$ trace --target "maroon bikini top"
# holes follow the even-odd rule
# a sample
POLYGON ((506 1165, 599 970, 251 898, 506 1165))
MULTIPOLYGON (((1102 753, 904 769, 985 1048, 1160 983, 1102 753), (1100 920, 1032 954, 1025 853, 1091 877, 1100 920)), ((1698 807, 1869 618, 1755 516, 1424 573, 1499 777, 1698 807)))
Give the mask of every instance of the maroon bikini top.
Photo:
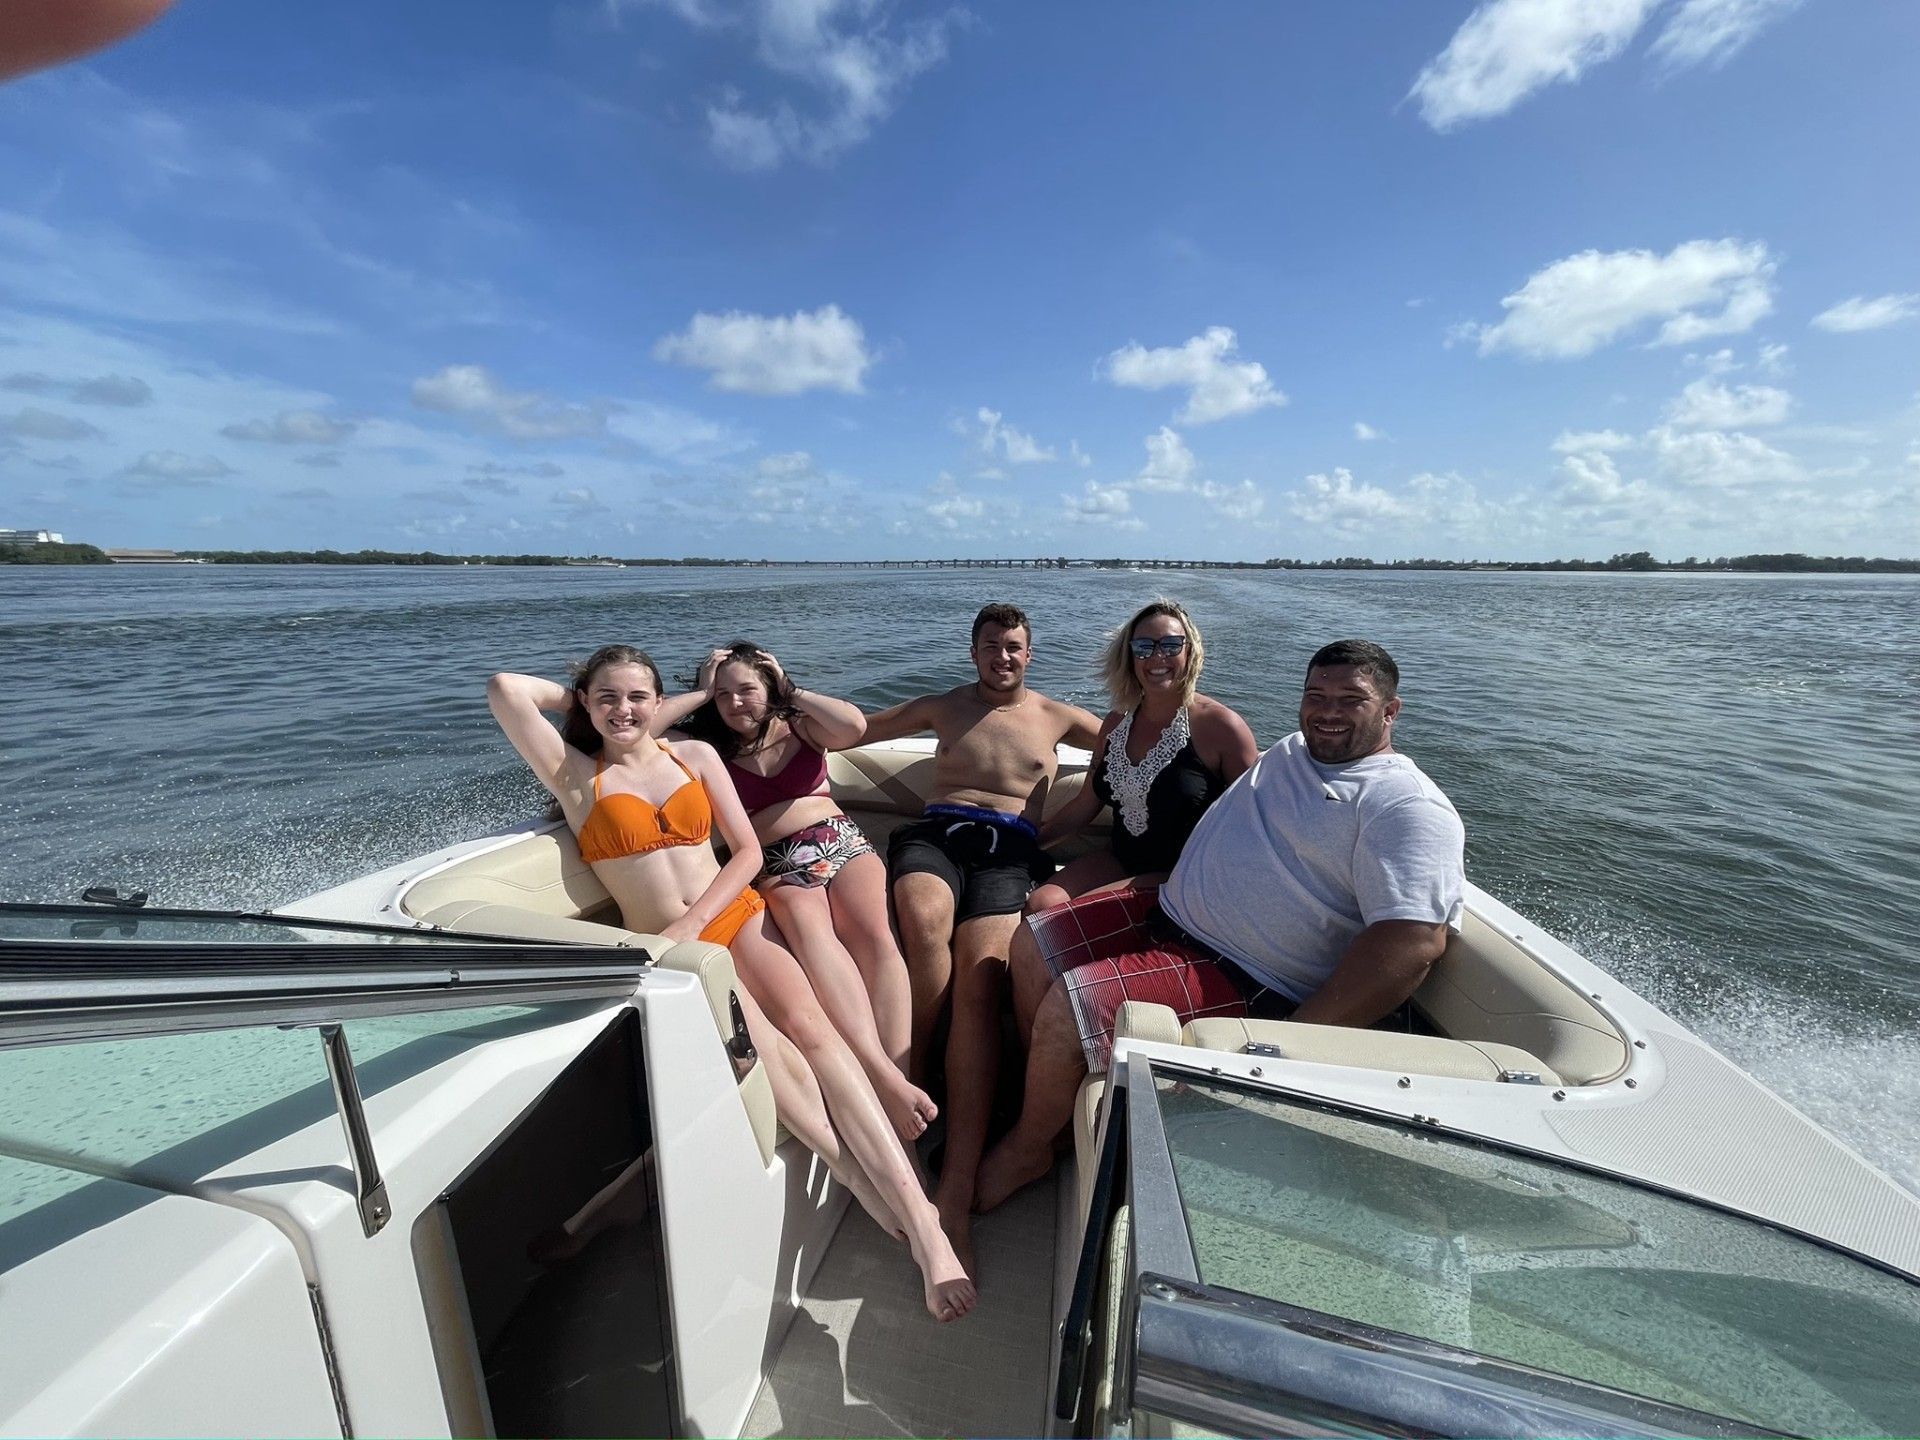
POLYGON ((762 775, 744 768, 730 759, 726 763, 743 808, 750 815, 774 805, 798 799, 815 793, 829 773, 825 754, 802 741, 791 759, 773 775, 762 775))

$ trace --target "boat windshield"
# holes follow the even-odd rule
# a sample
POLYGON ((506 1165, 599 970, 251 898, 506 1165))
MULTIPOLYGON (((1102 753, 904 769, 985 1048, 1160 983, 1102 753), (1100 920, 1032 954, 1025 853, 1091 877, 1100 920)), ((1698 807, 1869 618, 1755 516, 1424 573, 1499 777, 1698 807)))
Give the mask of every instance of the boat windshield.
POLYGON ((1362 1118, 1188 1075, 1171 1075, 1155 1066, 1155 1090, 1200 1282, 1758 1427, 1812 1435, 1909 1435, 1920 1409, 1920 1285, 1834 1250, 1759 1223, 1604 1177, 1394 1123, 1362 1118))

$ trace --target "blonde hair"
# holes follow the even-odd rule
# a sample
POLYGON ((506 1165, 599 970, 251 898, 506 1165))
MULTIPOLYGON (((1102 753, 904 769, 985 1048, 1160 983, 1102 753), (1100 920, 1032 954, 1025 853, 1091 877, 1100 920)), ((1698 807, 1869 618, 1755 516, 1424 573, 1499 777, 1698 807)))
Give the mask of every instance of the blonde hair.
POLYGON ((1181 683, 1181 704, 1190 704, 1196 692, 1204 661, 1204 645, 1199 627, 1179 602, 1160 596, 1145 606, 1111 634, 1102 656, 1100 677, 1117 710, 1124 712, 1131 711, 1143 698, 1144 692, 1134 673, 1130 646, 1136 628, 1145 621, 1160 616, 1171 618, 1181 625, 1187 637, 1186 666, 1181 683))

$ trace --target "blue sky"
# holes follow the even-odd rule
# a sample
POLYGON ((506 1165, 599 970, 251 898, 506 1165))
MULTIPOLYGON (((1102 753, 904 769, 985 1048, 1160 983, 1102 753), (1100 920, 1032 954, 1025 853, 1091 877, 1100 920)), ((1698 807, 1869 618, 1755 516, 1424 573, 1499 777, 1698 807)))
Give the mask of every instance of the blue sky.
POLYGON ((891 5, 881 0, 587 0, 294 6, 184 0, 153 28, 110 52, 0 88, 0 522, 112 545, 418 549, 805 558, 941 555, 1600 557, 1641 548, 1672 558, 1766 550, 1920 556, 1919 7, 1896 0, 1495 0, 1473 3, 891 5))

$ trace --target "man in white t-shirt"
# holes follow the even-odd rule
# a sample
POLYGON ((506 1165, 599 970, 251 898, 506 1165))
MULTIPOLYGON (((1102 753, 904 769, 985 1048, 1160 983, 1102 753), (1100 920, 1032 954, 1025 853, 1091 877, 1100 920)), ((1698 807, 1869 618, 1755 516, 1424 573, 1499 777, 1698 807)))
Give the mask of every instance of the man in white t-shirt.
POLYGON ((1297 731, 1267 751, 1203 815, 1164 886, 1100 891, 1029 918, 1040 959, 1054 979, 1035 1017, 1021 1120, 981 1165, 975 1202, 984 1211, 1052 1168, 1054 1139, 1068 1122, 1081 1076, 1108 1063, 1117 1009, 1127 999, 1166 1003, 1182 1018, 1253 1015, 1361 1027, 1391 1014, 1409 998, 1441 955, 1462 914, 1464 829, 1440 789, 1391 744, 1400 705, 1397 666, 1384 649, 1368 641, 1347 640, 1324 647, 1309 661, 1297 731))

